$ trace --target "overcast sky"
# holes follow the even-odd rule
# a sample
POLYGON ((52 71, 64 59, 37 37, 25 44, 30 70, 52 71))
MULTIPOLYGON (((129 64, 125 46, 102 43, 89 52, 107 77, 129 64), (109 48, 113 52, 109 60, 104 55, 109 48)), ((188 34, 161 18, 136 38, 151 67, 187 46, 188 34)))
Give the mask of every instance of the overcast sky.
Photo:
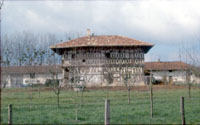
POLYGON ((86 32, 86 29, 90 28, 95 35, 120 35, 155 44, 155 46, 147 53, 145 61, 151 61, 161 59, 161 61, 170 61, 179 60, 178 55, 179 50, 183 41, 189 45, 193 45, 200 41, 200 0, 160 0, 150 0, 118 1, 114 1, 41 1, 37 2, 25 1, 5 1, 2 11, 2 34, 8 34, 20 31, 30 31, 38 33, 54 33, 61 37, 65 33, 80 33, 85 36, 86 32))

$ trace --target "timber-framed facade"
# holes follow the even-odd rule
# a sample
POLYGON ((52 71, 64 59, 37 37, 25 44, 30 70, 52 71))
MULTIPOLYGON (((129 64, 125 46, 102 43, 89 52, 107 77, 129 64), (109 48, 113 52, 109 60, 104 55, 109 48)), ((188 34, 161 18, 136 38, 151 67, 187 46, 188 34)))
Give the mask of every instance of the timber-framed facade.
POLYGON ((103 86, 108 83, 113 86, 118 85, 123 85, 124 76, 129 79, 136 84, 140 84, 143 83, 144 67, 144 54, 150 50, 153 45, 149 43, 147 43, 133 39, 121 36, 98 36, 91 35, 72 40, 52 46, 51 45, 51 49, 62 56, 62 65, 63 69, 64 81, 63 79, 64 84, 70 84, 76 82, 76 83, 87 82, 87 86, 103 86))

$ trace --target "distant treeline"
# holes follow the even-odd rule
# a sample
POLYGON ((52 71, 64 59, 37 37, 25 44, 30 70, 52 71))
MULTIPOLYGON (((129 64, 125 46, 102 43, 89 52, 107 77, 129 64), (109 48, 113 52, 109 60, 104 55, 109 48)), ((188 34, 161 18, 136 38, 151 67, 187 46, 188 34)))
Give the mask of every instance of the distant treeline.
POLYGON ((61 56, 58 55, 53 52, 49 47, 52 45, 59 43, 63 41, 68 41, 66 40, 74 38, 76 37, 74 36, 79 37, 79 33, 73 34, 65 33, 65 37, 64 40, 59 39, 55 34, 38 34, 31 32, 24 31, 22 32, 18 32, 11 34, 7 35, 7 34, 2 36, 2 46, 1 50, 2 56, 2 66, 14 66, 33 65, 60 64, 61 60, 61 56))

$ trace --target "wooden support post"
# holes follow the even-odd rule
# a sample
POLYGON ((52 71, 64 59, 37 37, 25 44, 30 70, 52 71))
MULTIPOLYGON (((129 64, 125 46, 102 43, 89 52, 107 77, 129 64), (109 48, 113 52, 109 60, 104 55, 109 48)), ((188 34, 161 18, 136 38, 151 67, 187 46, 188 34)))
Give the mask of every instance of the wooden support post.
POLYGON ((8 107, 8 125, 11 125, 12 123, 12 104, 9 104, 8 107))
POLYGON ((182 121, 182 125, 185 125, 185 119, 184 106, 184 97, 181 96, 180 99, 180 109, 182 121))
POLYGON ((76 115, 76 122, 78 122, 78 109, 77 108, 75 109, 76 115))
POLYGON ((40 97, 40 88, 38 89, 39 91, 39 99, 40 97))
POLYGON ((130 88, 128 88, 128 104, 130 104, 130 88))
POLYGON ((151 109, 151 114, 150 114, 152 118, 153 116, 153 95, 152 82, 152 75, 150 73, 150 95, 151 109))
POLYGON ((110 98, 109 97, 109 84, 107 82, 106 91, 107 91, 106 95, 106 99, 110 98))
POLYGON ((191 85, 192 84, 188 83, 188 93, 190 99, 191 97, 191 85))
POLYGON ((110 123, 110 100, 107 100, 106 98, 105 103, 105 125, 109 125, 110 123))

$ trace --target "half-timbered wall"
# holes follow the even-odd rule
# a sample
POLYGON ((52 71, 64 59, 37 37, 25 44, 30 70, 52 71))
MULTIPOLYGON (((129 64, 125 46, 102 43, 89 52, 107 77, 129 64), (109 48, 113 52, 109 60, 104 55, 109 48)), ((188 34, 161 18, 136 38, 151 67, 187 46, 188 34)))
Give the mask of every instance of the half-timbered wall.
POLYGON ((114 47, 112 48, 75 48, 67 50, 64 53, 62 61, 64 69, 64 74, 65 82, 73 82, 74 78, 75 77, 81 80, 81 79, 86 78, 88 83, 87 85, 105 85, 107 80, 106 79, 106 75, 108 74, 112 74, 113 79, 112 83, 113 85, 122 84, 122 79, 123 81, 122 75, 124 74, 128 74, 133 77, 137 77, 138 81, 142 81, 138 79, 141 79, 143 74, 144 58, 144 52, 142 48, 136 47, 127 47, 121 48, 114 47))

